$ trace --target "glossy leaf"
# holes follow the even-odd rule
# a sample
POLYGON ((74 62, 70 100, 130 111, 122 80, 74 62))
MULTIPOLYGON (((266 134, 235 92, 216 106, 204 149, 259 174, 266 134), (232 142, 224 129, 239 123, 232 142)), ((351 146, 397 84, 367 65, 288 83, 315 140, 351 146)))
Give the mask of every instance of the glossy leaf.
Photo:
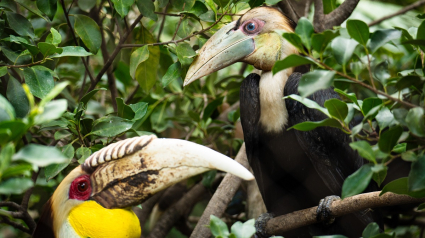
POLYGON ((57 10, 57 0, 37 0, 37 6, 39 10, 48 16, 50 20, 53 20, 57 10))
POLYGON ((61 54, 63 51, 63 49, 55 46, 55 45, 48 43, 44 42, 40 42, 39 44, 38 42, 38 47, 40 51, 43 55, 45 57, 49 56, 50 55, 57 54, 61 54))
POLYGON ((347 28, 348 32, 352 38, 361 44, 361 45, 366 46, 367 43, 369 38, 369 29, 368 25, 364 22, 363 21, 350 19, 350 20, 347 21, 347 28))
POLYGON ((56 176, 64 169, 68 166, 74 156, 74 151, 75 151, 71 143, 62 148, 62 152, 64 156, 68 159, 65 163, 56 164, 52 164, 47 166, 44 171, 45 175, 47 181, 55 177, 56 176))
POLYGON ((408 179, 407 177, 403 177, 392 181, 386 185, 385 185, 380 194, 380 196, 388 192, 391 192, 397 194, 407 194, 409 193, 408 188, 408 179))
POLYGON ((333 98, 335 99, 330 99, 325 102, 324 105, 328 110, 331 116, 342 121, 347 117, 348 113, 348 108, 346 103, 338 99, 333 98))
POLYGON ((419 155, 417 161, 413 162, 411 166, 411 170, 408 177, 409 191, 416 192, 422 191, 425 190, 425 172, 424 174, 425 168, 425 155, 421 155, 420 157, 419 155))
POLYGON ((396 124, 397 124, 397 122, 394 117, 393 113, 386 107, 383 107, 378 113, 375 118, 377 120, 380 130, 386 129, 384 128, 392 126, 396 124))
POLYGON ((346 65, 351 58, 358 43, 355 41, 351 39, 347 39, 342 37, 337 37, 332 41, 331 45, 333 54, 338 64, 342 65, 346 65))
MULTIPOLYGON (((60 34, 56 29, 52 28, 50 30, 51 33, 46 37, 46 43, 48 43, 52 44, 56 46, 61 43, 62 39, 61 35, 60 34)), ((61 52, 62 53, 63 51, 63 47, 61 52)))
POLYGON ((425 135, 425 130, 424 113, 424 109, 420 107, 418 107, 410 109, 406 116, 405 120, 406 124, 411 132, 412 133, 419 136, 424 137, 425 135))
MULTIPOLYGON (((114 8, 123 19, 128 13, 135 0, 110 0, 113 2, 114 6, 114 8)), ((149 2, 153 3, 150 1, 142 1, 145 2, 149 2)), ((145 14, 144 12, 141 13, 145 14)), ((140 8, 139 9, 141 12, 140 8)), ((138 2, 140 2, 139 0, 138 2)))
POLYGON ((148 91, 153 87, 157 79, 156 78, 157 74, 156 69, 158 68, 159 64, 160 51, 159 46, 150 46, 149 49, 149 59, 139 64, 136 70, 135 75, 136 80, 138 81, 140 86, 143 90, 147 92, 148 91))
POLYGON ((379 185, 377 186, 381 186, 382 183, 385 179, 387 175, 388 169, 388 167, 381 164, 376 164, 372 167, 372 171, 374 172, 372 177, 374 181, 379 185))
POLYGON ((339 89, 335 88, 334 91, 348 98, 349 99, 358 106, 359 106, 359 105, 356 95, 353 93, 347 93, 339 89))
POLYGON ((371 169, 371 165, 369 164, 365 164, 359 169, 355 172, 346 178, 346 179, 343 184, 342 191, 342 196, 341 196, 343 199, 360 193, 364 191, 368 185, 372 177, 373 173, 371 169))
POLYGON ((399 39, 401 36, 401 32, 398 30, 389 29, 385 30, 378 30, 373 33, 370 39, 369 45, 368 46, 370 50, 370 53, 373 53, 378 49, 387 43, 393 40, 399 39))
POLYGON ((152 129, 153 129, 157 132, 162 132, 169 127, 173 126, 172 125, 171 121, 167 119, 171 115, 169 114, 170 110, 167 106, 167 103, 162 103, 161 105, 156 107, 152 112, 150 119, 150 121, 152 125, 152 129))
POLYGON ((65 163, 68 159, 56 147, 39 145, 35 144, 29 144, 24 147, 16 153, 13 157, 13 161, 17 161, 20 160, 25 161, 32 164, 40 167, 44 167, 51 164, 60 163, 65 163))
POLYGON ((298 51, 303 53, 305 52, 303 44, 301 38, 297 34, 293 33, 283 33, 282 36, 290 43, 298 49, 298 51))
POLYGON ((69 56, 79 57, 83 57, 93 55, 92 53, 86 51, 83 47, 77 46, 68 46, 64 47, 61 47, 62 51, 63 49, 62 53, 49 56, 49 58, 59 58, 69 56))
POLYGON ((322 54, 325 50, 328 45, 337 35, 338 34, 333 31, 329 30, 325 30, 325 31, 318 34, 313 34, 312 39, 312 48, 319 53, 322 54))
POLYGON ((181 66, 180 62, 175 62, 177 63, 172 64, 167 70, 166 74, 163 77, 161 81, 162 82, 162 86, 165 87, 173 81, 176 80, 181 80, 181 66))
POLYGON ((15 111, 18 118, 22 118, 26 116, 27 115, 30 108, 28 99, 26 94, 20 83, 14 78, 13 77, 9 77, 6 94, 11 105, 13 106, 15 111))
POLYGON ((386 153, 390 153, 394 147, 397 143, 403 131, 403 128, 400 126, 394 126, 396 127, 392 127, 382 133, 381 133, 378 144, 380 150, 386 153))
POLYGON ((78 6, 79 6, 81 10, 88 12, 95 6, 96 6, 96 0, 78 0, 78 6))
POLYGON ((411 162, 417 161, 418 159, 417 155, 413 152, 411 151, 407 151, 401 154, 401 158, 406 161, 411 162))
POLYGON ((177 55, 179 60, 182 65, 183 66, 190 65, 192 62, 193 61, 193 57, 196 56, 196 53, 188 43, 180 43, 176 48, 177 55))
POLYGON ((151 1, 141 0, 137 0, 137 6, 139 10, 143 15, 144 16, 150 18, 155 21, 159 20, 158 19, 157 15, 153 12, 155 12, 155 7, 153 2, 151 1))
POLYGON ((74 27, 75 31, 80 38, 90 51, 94 54, 96 54, 100 47, 102 42, 102 39, 99 27, 95 21, 91 18, 84 15, 74 15, 75 20, 74 27))
POLYGON ((382 99, 376 98, 368 98, 364 100, 362 106, 362 111, 364 115, 367 115, 371 109, 382 104, 382 99))
POLYGON ((23 16, 19 14, 7 11, 4 13, 6 14, 9 25, 15 32, 22 36, 27 36, 33 38, 35 37, 34 30, 32 25, 28 20, 28 19, 23 16))
POLYGON ((363 238, 371 238, 376 235, 380 234, 380 229, 379 225, 375 222, 371 222, 373 223, 369 223, 365 229, 364 229, 362 234, 363 236, 363 238))
POLYGON ((0 194, 10 195, 11 194, 21 194, 28 190, 30 188, 34 186, 34 184, 32 180, 28 178, 12 178, 0 183, 0 194))
POLYGON ((85 161, 92 153, 90 149, 86 147, 81 147, 77 149, 75 154, 76 154, 77 159, 78 159, 79 164, 83 164, 85 161))
POLYGON ((376 160, 374 152, 371 145, 368 142, 364 141, 358 141, 350 143, 350 146, 353 150, 357 150, 360 156, 374 163, 376 163, 376 160))
POLYGON ((103 88, 98 88, 100 89, 95 89, 89 92, 81 98, 80 103, 84 103, 82 104, 87 105, 88 101, 96 94, 96 92, 100 91, 104 91, 107 89, 103 88))
POLYGON ((0 77, 1 77, 7 74, 7 67, 6 66, 2 66, 1 68, 0 66, 0 77))
POLYGON ((37 97, 42 98, 43 98, 53 89, 54 85, 54 81, 53 77, 50 72, 50 71, 41 66, 37 67, 38 66, 34 66, 32 67, 23 69, 23 72, 25 79, 26 84, 28 85, 32 94, 37 97))
POLYGON ((59 99, 47 103, 45 107, 44 108, 43 112, 35 117, 35 123, 38 124, 44 123, 60 118, 67 108, 67 100, 65 99, 59 99))
POLYGON ((283 99, 288 100, 288 98, 295 100, 300 102, 309 108, 316 109, 320 111, 329 117, 331 117, 327 109, 322 107, 316 102, 311 100, 307 98, 304 98, 298 95, 293 94, 291 95, 283 97, 285 98, 283 99))
POLYGON ((313 25, 312 24, 307 18, 303 17, 301 17, 298 21, 297 25, 295 29, 295 33, 299 35, 305 47, 306 45, 307 49, 311 49, 311 37, 314 31, 313 25))
POLYGON ((139 102, 135 104, 130 104, 129 106, 133 111, 135 114, 133 120, 138 120, 142 118, 146 115, 148 107, 148 103, 143 102, 139 102))
POLYGON ((213 215, 210 215, 210 222, 209 227, 211 230, 212 235, 216 237, 220 236, 221 237, 228 237, 230 233, 229 232, 228 228, 225 222, 224 222, 219 218, 213 215))
POLYGON ((94 122, 93 127, 91 134, 99 136, 110 137, 116 136, 122 133, 123 133, 131 128, 133 124, 134 123, 130 121, 119 117, 113 116, 109 116, 107 117, 103 117, 99 119, 94 122))
POLYGON ((251 219, 243 223, 239 221, 235 223, 231 226, 231 233, 235 235, 236 238, 248 238, 252 237, 255 233, 256 232, 254 224, 255 224, 255 219, 251 219))
POLYGON ((298 89, 299 93, 302 97, 306 97, 321 89, 325 89, 329 88, 332 84, 335 73, 335 72, 331 71, 321 70, 317 70, 303 74, 301 80, 299 81, 299 85, 298 89))
POLYGON ((328 118, 321 121, 315 122, 307 121, 299 123, 295 125, 288 129, 295 129, 301 131, 309 131, 314 129, 318 127, 324 126, 328 126, 338 128, 342 128, 340 123, 336 119, 332 118, 328 118))
POLYGON ((149 58, 149 49, 147 45, 145 46, 143 46, 137 49, 131 54, 130 61, 130 74, 134 79, 136 70, 140 63, 141 63, 145 61, 149 58))
POLYGON ((10 142, 3 147, 2 148, 0 152, 0 180, 1 178, 3 173, 9 166, 11 162, 13 154, 15 153, 15 147, 13 143, 11 142, 10 142))
POLYGON ((311 64, 315 64, 315 62, 309 58, 308 57, 304 57, 300 55, 296 54, 291 54, 293 55, 290 55, 281 60, 276 61, 275 65, 274 65, 272 70, 273 74, 275 74, 280 71, 285 69, 303 65, 311 64))

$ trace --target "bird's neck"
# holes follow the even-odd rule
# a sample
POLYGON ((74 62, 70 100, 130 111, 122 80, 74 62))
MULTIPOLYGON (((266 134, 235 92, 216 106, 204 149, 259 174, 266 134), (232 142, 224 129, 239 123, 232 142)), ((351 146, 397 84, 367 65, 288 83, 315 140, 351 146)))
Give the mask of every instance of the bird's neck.
MULTIPOLYGON (((289 68, 279 72, 274 75, 271 71, 262 71, 261 75, 260 84, 260 100, 261 110, 260 123, 265 131, 271 133, 278 133, 283 131, 288 122, 288 114, 284 100, 282 99, 284 95, 284 88, 288 78, 293 72, 293 68, 289 68)), ((296 49, 285 40, 282 39, 281 45, 289 47, 281 47, 281 50, 279 59, 282 59, 286 57, 291 54, 297 53, 296 49)))

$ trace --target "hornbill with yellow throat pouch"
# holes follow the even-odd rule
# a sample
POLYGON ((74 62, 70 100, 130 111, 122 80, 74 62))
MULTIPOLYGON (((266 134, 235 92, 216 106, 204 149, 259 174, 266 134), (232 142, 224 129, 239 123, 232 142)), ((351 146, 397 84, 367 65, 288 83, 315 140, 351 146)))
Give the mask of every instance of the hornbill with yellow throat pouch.
MULTIPOLYGON (((315 206, 321 201, 317 217, 326 221, 327 207, 334 197, 330 195, 340 195, 342 186, 345 179, 363 165, 363 159, 349 147, 350 137, 336 128, 322 127, 306 132, 286 129, 301 122, 323 120, 327 116, 316 110, 307 108, 299 102, 287 99, 282 101, 283 95, 298 94, 298 84, 303 73, 309 71, 306 67, 291 68, 272 74, 271 69, 276 61, 299 52, 281 36, 283 32, 294 32, 296 24, 277 9, 269 7, 258 7, 247 12, 238 20, 228 24, 215 33, 200 49, 199 54, 190 67, 185 78, 184 85, 188 85, 197 79, 237 62, 243 62, 253 65, 256 69, 261 70, 260 74, 252 73, 245 78, 240 89, 240 110, 247 155, 255 176, 268 212, 274 215, 280 215, 315 206)), ((373 212, 354 214, 338 218, 331 224, 321 224, 311 225, 308 230, 302 228, 283 235, 287 237, 311 237, 311 235, 342 234, 352 237, 360 237, 364 228, 376 218, 373 212)), ((327 99, 340 97, 330 88, 316 92, 308 98, 323 106, 327 99)))
POLYGON ((139 238, 141 234, 141 229, 138 218, 131 210, 131 206, 139 204, 157 192, 191 176, 213 169, 223 170, 247 180, 254 178, 250 172, 239 163, 221 154, 206 147, 187 141, 175 139, 159 139, 152 135, 127 139, 110 145, 93 154, 81 165, 72 170, 63 180, 45 206, 33 235, 34 238, 78 238, 82 237, 99 238, 139 238))

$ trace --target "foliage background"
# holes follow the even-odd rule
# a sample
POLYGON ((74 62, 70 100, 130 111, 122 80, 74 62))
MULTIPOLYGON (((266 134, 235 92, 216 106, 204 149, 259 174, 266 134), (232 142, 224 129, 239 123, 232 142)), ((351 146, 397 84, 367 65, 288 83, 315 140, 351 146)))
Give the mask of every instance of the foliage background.
MULTIPOLYGON (((2 202, 13 201, 37 221, 42 207, 64 176, 92 153, 117 140, 152 133, 161 137, 182 138, 205 145, 231 157, 235 156, 243 142, 238 109, 239 87, 244 77, 252 71, 254 67, 238 63, 182 88, 182 80, 197 51, 214 32, 237 17, 237 13, 262 4, 274 5, 279 1, 177 0, 148 1, 144 0, 59 0, 0 0, 0 7, 0 196, 2 202)), ((301 63, 311 63, 315 69, 300 87, 301 96, 307 96, 315 90, 332 85, 338 89, 345 102, 329 102, 327 108, 329 119, 325 124, 339 127, 359 138, 352 145, 363 157, 372 162, 345 183, 343 197, 360 193, 372 178, 380 184, 387 174, 386 166, 393 160, 411 161, 416 172, 386 190, 424 197, 423 148, 425 134, 424 113, 423 48, 425 44, 425 27, 416 10, 366 29, 358 22, 360 30, 350 32, 350 25, 342 24, 343 28, 314 35, 307 19, 302 19, 298 26, 308 31, 297 32, 299 39, 292 42, 305 52, 306 57, 296 57, 276 65, 275 71, 301 63), (397 98, 401 95, 411 106, 378 97, 376 91, 366 89, 365 85, 397 98), (348 122, 360 114, 366 118, 357 128, 348 128, 348 122), (384 30, 378 40, 375 31, 396 28, 400 30, 384 30), (377 144, 372 146, 363 141, 371 141, 377 144)), ((187 230, 176 224, 168 237, 184 237, 196 223, 215 187, 215 171, 190 179, 183 184, 186 189, 201 181, 209 190, 184 216, 187 230)), ((362 0, 351 17, 367 23, 391 13, 415 1, 368 1, 362 0)), ((5 205, 1 211, 0 237, 25 237, 28 223, 23 227, 5 225, 12 221, 19 225, 24 223, 10 212, 17 208, 5 205)), ((225 221, 230 224, 248 219, 245 214, 246 190, 242 187, 228 209, 225 221)), ((420 228, 398 227, 398 235, 419 236, 420 228)), ((332 10, 342 2, 322 1, 332 10)), ((299 125, 296 129, 308 129, 317 124, 299 125)), ((308 19, 313 20, 311 9, 308 19)), ((150 232, 148 226, 143 233, 150 232)))

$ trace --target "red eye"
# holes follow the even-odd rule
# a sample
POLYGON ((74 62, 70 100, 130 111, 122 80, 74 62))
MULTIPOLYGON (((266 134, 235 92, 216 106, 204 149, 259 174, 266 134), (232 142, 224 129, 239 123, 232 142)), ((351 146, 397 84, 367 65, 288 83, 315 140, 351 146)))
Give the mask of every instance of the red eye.
POLYGON ((91 185, 90 176, 88 175, 84 175, 75 179, 71 184, 69 192, 69 199, 85 200, 89 199, 92 190, 91 185))
POLYGON ((245 34, 250 35, 256 34, 260 32, 262 27, 263 27, 265 23, 263 21, 256 19, 250 19, 252 20, 245 21, 240 27, 245 34))

